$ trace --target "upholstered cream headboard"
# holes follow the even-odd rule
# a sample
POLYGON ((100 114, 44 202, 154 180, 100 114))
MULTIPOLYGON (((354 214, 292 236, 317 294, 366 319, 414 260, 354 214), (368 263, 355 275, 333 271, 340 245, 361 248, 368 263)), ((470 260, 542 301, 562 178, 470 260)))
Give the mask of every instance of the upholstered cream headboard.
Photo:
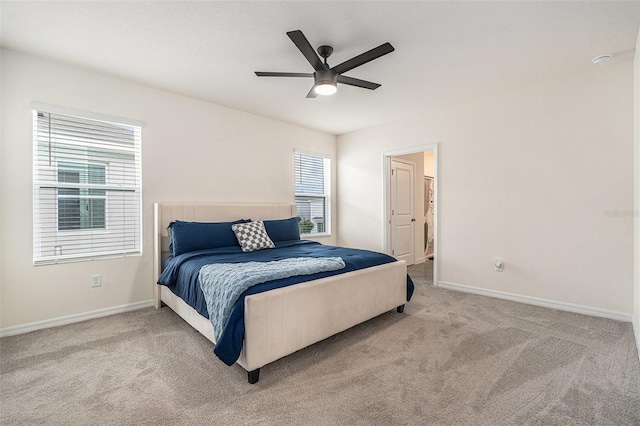
POLYGON ((164 260, 169 256, 169 242, 167 226, 174 220, 208 222, 233 221, 239 219, 263 220, 284 219, 296 216, 296 204, 244 204, 222 203, 154 203, 154 284, 158 280, 164 260))

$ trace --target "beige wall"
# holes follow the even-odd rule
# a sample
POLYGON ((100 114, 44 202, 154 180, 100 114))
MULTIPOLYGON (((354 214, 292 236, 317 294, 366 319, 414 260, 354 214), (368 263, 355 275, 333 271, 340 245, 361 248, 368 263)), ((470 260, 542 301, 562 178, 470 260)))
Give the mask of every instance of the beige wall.
MULTIPOLYGON (((2 51, 2 156, 1 257, 2 297, 0 326, 4 328, 150 300, 152 296, 152 204, 158 201, 186 201, 294 203, 293 153, 295 148, 335 157, 335 136, 223 107, 92 72, 8 51, 2 51), (32 130, 29 104, 33 101, 144 121, 142 133, 143 212, 143 256, 47 266, 32 267, 32 130), (102 287, 90 288, 90 277, 94 274, 102 274, 102 287)), ((335 234, 321 241, 331 244, 336 241, 335 234)))
POLYGON ((615 214, 633 207, 633 63, 623 62, 594 67, 592 71, 431 112, 420 117, 338 136, 339 244, 383 250, 383 153, 438 142, 439 204, 439 279, 444 282, 602 310, 629 318, 633 311, 633 217, 615 214), (505 261, 505 272, 495 273, 493 263, 496 257, 505 261), (362 177, 372 184, 362 187, 362 177))

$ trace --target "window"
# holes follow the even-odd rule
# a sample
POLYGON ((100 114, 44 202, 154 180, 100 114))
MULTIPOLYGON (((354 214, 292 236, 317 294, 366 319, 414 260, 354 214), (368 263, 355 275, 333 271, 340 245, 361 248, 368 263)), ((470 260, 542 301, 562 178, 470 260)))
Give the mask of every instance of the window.
POLYGON ((140 160, 141 130, 139 126, 97 120, 39 110, 33 111, 34 194, 34 264, 42 264, 92 259, 100 257, 141 253, 141 164, 140 160))
MULTIPOLYGON (((105 211, 106 191, 102 189, 72 188, 58 188, 58 230, 83 229, 105 229, 105 211)), ((88 183, 106 185, 105 165, 58 163, 58 183, 88 183)))
POLYGON ((296 152, 294 160, 295 172, 295 198, 298 216, 303 220, 299 223, 301 234, 331 234, 331 205, 330 201, 331 183, 331 159, 324 157, 296 152))

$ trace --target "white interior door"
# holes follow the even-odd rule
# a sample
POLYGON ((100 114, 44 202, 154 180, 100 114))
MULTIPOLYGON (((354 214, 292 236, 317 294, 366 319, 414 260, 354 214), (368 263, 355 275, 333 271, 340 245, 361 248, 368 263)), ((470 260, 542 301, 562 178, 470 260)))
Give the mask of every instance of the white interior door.
POLYGON ((399 260, 405 260, 408 265, 413 265, 415 261, 415 171, 415 165, 407 162, 391 159, 390 164, 391 170, 390 174, 391 226, 391 252, 393 256, 399 260))

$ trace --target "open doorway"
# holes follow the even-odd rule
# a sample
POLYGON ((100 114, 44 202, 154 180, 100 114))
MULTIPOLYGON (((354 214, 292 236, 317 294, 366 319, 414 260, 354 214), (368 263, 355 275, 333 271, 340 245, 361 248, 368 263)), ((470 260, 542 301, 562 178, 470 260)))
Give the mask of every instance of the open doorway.
POLYGON ((433 260, 435 254, 434 250, 435 236, 435 211, 434 207, 435 185, 435 164, 433 151, 424 151, 423 188, 424 194, 423 203, 424 207, 423 211, 424 215, 424 255, 426 259, 433 260))
POLYGON ((385 197, 385 251, 398 259, 406 260, 413 270, 433 272, 433 285, 438 286, 438 229, 437 206, 438 193, 437 166, 437 144, 433 144, 384 153, 385 197))

